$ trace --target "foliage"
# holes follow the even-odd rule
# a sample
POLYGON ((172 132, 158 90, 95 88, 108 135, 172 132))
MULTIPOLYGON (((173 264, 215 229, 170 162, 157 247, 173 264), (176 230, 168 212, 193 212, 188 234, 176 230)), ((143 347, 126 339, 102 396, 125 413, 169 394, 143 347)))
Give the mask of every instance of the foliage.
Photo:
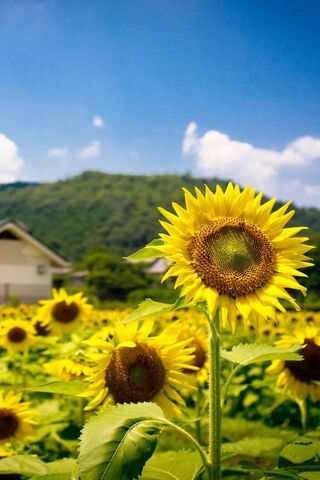
POLYGON ((149 298, 144 300, 140 305, 123 320, 123 323, 129 323, 134 321, 141 320, 145 319, 149 317, 153 317, 152 318, 161 316, 181 307, 183 303, 179 298, 175 303, 171 304, 156 302, 149 298))
POLYGON ((269 345, 259 344, 240 344, 235 346, 229 351, 221 349, 221 356, 225 359, 240 366, 244 366, 259 362, 270 361, 274 359, 293 360, 300 360, 303 358, 297 353, 303 346, 297 344, 292 347, 284 349, 285 348, 277 348, 269 345))
POLYGON ((83 480, 112 480, 116 479, 127 480, 132 480, 141 474, 144 465, 154 451, 158 437, 164 425, 165 418, 161 409, 156 404, 143 403, 141 404, 128 404, 108 407, 107 411, 102 411, 88 422, 84 428, 81 436, 79 462, 80 473, 83 480))
POLYGON ((126 261, 118 255, 111 253, 107 248, 101 248, 91 251, 84 256, 78 266, 80 268, 88 271, 86 282, 89 288, 90 293, 95 295, 102 301, 111 298, 115 300, 125 300, 128 294, 138 288, 146 288, 150 283, 150 279, 148 279, 141 265, 133 264, 126 261))
POLYGON ((179 451, 175 451, 159 452, 154 454, 151 459, 147 462, 139 479, 144 480, 194 480, 201 469, 201 460, 197 452, 185 450, 181 450, 179 451))

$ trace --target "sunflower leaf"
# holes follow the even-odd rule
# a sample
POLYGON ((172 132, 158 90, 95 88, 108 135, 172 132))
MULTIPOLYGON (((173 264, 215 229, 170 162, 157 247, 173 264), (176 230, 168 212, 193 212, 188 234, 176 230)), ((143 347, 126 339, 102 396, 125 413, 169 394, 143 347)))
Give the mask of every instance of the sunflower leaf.
POLYGON ((161 409, 154 403, 141 403, 137 404, 126 404, 108 407, 107 411, 103 411, 88 421, 83 430, 80 439, 80 454, 78 459, 81 480, 132 480, 140 475, 146 462, 152 455, 156 446, 158 437, 166 424, 166 420, 161 409))
POLYGON ((221 349, 221 357, 235 364, 243 366, 265 361, 269 361, 277 359, 288 360, 302 360, 303 358, 298 352, 304 347, 300 344, 296 344, 288 348, 278 348, 270 345, 258 344, 240 344, 233 347, 231 351, 221 349))
POLYGON ((314 443, 310 442, 306 444, 304 443, 295 443, 287 445, 284 447, 280 454, 278 464, 279 467, 285 467, 299 464, 303 464, 306 469, 306 464, 313 465, 318 465, 320 471, 320 465, 319 461, 320 457, 320 442, 316 442, 314 443))
POLYGON ((76 380, 74 381, 70 381, 66 382, 60 381, 56 381, 36 386, 26 388, 26 390, 37 392, 46 393, 60 394, 64 395, 73 396, 78 394, 84 391, 88 387, 85 383, 81 381, 76 380))
POLYGON ((159 239, 155 239, 151 241, 151 242, 141 249, 140 249, 129 256, 127 257, 123 257, 127 260, 137 260, 154 259, 163 257, 164 255, 162 251, 156 248, 157 246, 161 246, 164 244, 163 240, 159 239))
POLYGON ((6 458, 0 460, 0 474, 17 474, 25 476, 28 478, 55 480, 59 480, 70 479, 76 475, 77 465, 75 459, 67 458, 47 463, 44 462, 38 458, 25 455, 14 455, 14 456, 6 458))
POLYGON ((272 437, 264 437, 262 442, 260 437, 248 437, 235 442, 227 442, 222 445, 222 455, 223 459, 230 458, 239 455, 244 455, 252 457, 274 457, 278 455, 280 451, 284 444, 284 440, 272 437))
POLYGON ((156 302, 149 298, 140 303, 137 309, 136 309, 123 319, 122 322, 123 324, 127 324, 137 320, 140 320, 149 317, 157 317, 166 314, 183 306, 183 299, 179 298, 174 304, 171 304, 156 302))
POLYGON ((190 450, 183 450, 179 451, 169 451, 156 453, 146 464, 144 468, 141 477, 138 479, 145 480, 194 480, 200 472, 202 465, 201 459, 198 453, 190 450))
POLYGON ((0 460, 0 474, 19 474, 29 476, 27 477, 45 475, 47 471, 45 463, 39 459, 25 455, 14 455, 14 456, 6 458, 0 460))

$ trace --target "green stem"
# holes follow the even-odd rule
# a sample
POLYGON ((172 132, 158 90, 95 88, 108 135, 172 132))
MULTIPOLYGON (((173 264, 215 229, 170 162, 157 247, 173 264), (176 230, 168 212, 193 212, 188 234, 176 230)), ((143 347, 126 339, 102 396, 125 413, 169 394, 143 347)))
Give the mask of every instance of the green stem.
POLYGON ((209 462, 208 461, 207 456, 205 452, 195 438, 191 435, 185 430, 173 423, 167 420, 166 419, 164 423, 165 423, 169 426, 174 429, 182 435, 192 443, 200 455, 204 466, 206 471, 207 471, 208 477, 209 480, 212 480, 211 471, 211 466, 209 462))
POLYGON ((221 480, 221 404, 220 381, 220 344, 219 313, 218 311, 214 318, 210 323, 209 354, 209 460, 212 467, 212 473, 211 480, 221 480))
POLYGON ((241 369, 242 365, 238 365, 235 367, 232 366, 232 367, 231 371, 225 383, 222 393, 221 402, 222 408, 224 407, 228 391, 231 383, 233 379, 236 374, 241 369))
POLYGON ((301 399, 296 399, 296 401, 299 407, 301 418, 301 423, 303 432, 304 431, 306 430, 307 422, 307 412, 306 401, 301 399))
POLYGON ((201 388, 198 388, 197 394, 196 405, 196 418, 197 416, 196 422, 196 426, 195 424, 196 430, 196 438, 200 445, 202 444, 202 437, 201 418, 201 406, 202 396, 202 392, 201 388))

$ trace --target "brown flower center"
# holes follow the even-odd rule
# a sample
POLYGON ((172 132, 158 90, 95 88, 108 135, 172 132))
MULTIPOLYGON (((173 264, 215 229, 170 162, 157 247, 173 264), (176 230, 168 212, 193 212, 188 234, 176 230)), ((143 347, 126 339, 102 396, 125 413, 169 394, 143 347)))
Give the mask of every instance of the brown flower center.
MULTIPOLYGON (((206 353, 204 349, 198 340, 193 340, 188 344, 187 348, 193 348, 195 349, 193 353, 194 357, 190 362, 188 362, 191 366, 195 366, 201 369, 204 365, 206 360, 206 353)), ((194 370, 186 368, 185 367, 184 372, 187 373, 194 372, 194 370)))
POLYGON ((152 400, 161 389, 165 380, 165 368, 155 349, 148 345, 141 343, 132 348, 126 347, 122 347, 116 350, 112 353, 110 362, 106 370, 105 378, 107 386, 116 403, 134 403, 152 400))
POLYGON ((19 425, 19 422, 15 415, 11 412, 6 409, 0 409, 0 440, 7 439, 8 439, 13 436, 17 429, 19 425))
POLYGON ((52 310, 52 315, 57 322, 64 323, 70 323, 75 320, 79 313, 79 309, 78 305, 74 302, 72 302, 68 304, 63 300, 55 304, 52 310))
POLYGON ((10 329, 7 334, 8 339, 13 343, 18 343, 22 342, 26 339, 27 335, 26 331, 23 328, 19 327, 14 327, 10 329))
POLYGON ((320 381, 320 347, 311 339, 305 339, 304 342, 306 345, 301 352, 304 360, 298 361, 286 361, 285 366, 296 379, 302 382, 307 383, 311 383, 314 381, 320 381))
POLYGON ((274 270, 274 252, 271 242, 259 227, 243 219, 235 217, 220 217, 203 225, 189 243, 188 250, 194 268, 205 284, 209 287, 215 288, 220 295, 224 294, 234 297, 250 294, 265 284, 274 270))

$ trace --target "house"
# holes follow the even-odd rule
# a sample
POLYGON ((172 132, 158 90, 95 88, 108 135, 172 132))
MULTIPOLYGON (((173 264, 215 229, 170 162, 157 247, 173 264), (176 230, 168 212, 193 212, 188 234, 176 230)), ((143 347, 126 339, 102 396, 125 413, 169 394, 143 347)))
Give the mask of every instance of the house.
POLYGON ((146 270, 146 273, 153 275, 157 275, 161 276, 165 274, 169 267, 170 263, 166 258, 158 258, 154 260, 153 260, 146 270))
POLYGON ((52 282, 52 270, 58 268, 65 269, 69 267, 69 263, 38 239, 31 234, 23 223, 10 219, 0 220, 0 303, 6 303, 10 298, 14 298, 22 303, 34 303, 41 299, 49 298, 51 294, 52 282))
POLYGON ((131 263, 135 263, 143 265, 145 265, 144 271, 148 274, 157 276, 161 276, 165 274, 165 273, 168 269, 170 265, 170 261, 165 258, 151 258, 153 259, 148 258, 148 259, 139 260, 135 260, 129 259, 128 261, 131 263))

